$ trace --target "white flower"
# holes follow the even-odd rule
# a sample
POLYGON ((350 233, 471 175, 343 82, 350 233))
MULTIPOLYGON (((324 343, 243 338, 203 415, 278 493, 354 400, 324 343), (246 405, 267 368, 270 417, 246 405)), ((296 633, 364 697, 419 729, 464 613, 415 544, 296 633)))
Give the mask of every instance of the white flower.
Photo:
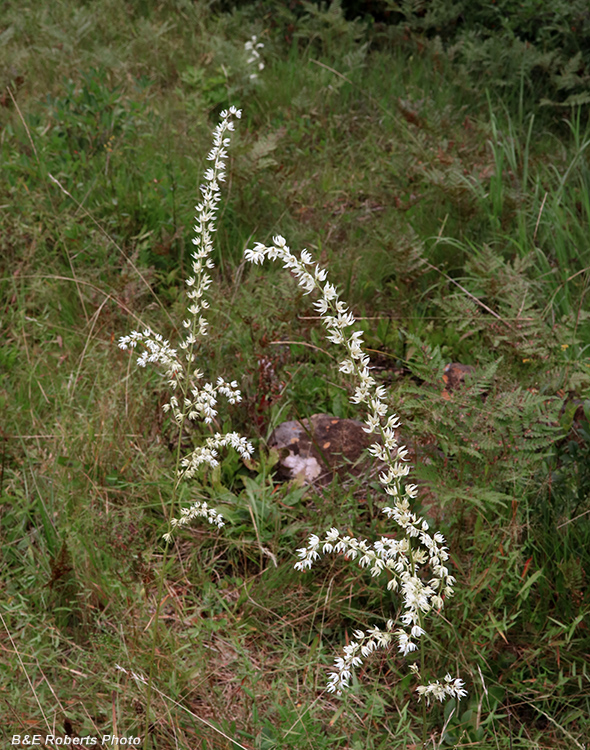
MULTIPOLYGON (((225 134, 233 130, 232 117, 241 118, 241 111, 232 106, 221 113, 221 120, 213 131, 213 147, 206 158, 213 164, 204 173, 205 184, 200 186, 202 199, 196 208, 194 247, 189 276, 187 280, 187 318, 181 322, 186 334, 179 344, 179 349, 184 353, 181 358, 168 341, 148 328, 142 332, 134 331, 118 341, 121 349, 143 348, 137 362, 141 367, 153 362, 163 368, 169 387, 173 390, 180 388, 180 394, 171 396, 169 402, 163 406, 164 412, 169 412, 181 428, 186 419, 200 420, 210 425, 217 415, 217 401, 220 393, 233 405, 242 399, 236 381, 227 382, 220 376, 215 384, 201 382, 204 374, 195 366, 195 345, 200 337, 208 334, 208 322, 202 313, 210 307, 204 295, 213 281, 207 270, 214 267, 210 254, 213 247, 211 236, 215 231, 215 224, 220 197, 219 183, 224 179, 225 161, 230 140, 225 134)), ((232 446, 245 460, 254 452, 251 444, 237 433, 215 434, 181 460, 180 476, 187 479, 192 477, 202 465, 218 466, 219 449, 232 446)), ((169 541, 173 530, 195 518, 204 518, 220 528, 224 525, 222 516, 201 501, 183 510, 179 519, 172 519, 170 529, 165 536, 169 541)))
POLYGON ((458 678, 454 679, 448 673, 443 684, 438 681, 425 685, 421 685, 416 688, 420 698, 425 697, 429 705, 431 698, 442 701, 449 697, 455 698, 460 700, 467 695, 467 691, 463 689, 464 681, 458 678))
MULTIPOLYGON (((308 250, 303 250, 298 259, 291 251, 282 236, 275 236, 271 248, 256 242, 253 250, 245 250, 245 260, 261 264, 265 258, 280 260, 307 293, 315 291, 320 298, 313 304, 325 326, 327 340, 344 348, 346 353, 339 365, 340 372, 354 377, 355 381, 351 402, 366 405, 365 432, 377 435, 381 439, 369 448, 369 452, 385 466, 379 477, 385 493, 391 497, 393 504, 382 509, 385 515, 398 525, 398 539, 383 538, 373 544, 350 535, 342 535, 333 527, 322 539, 316 534, 310 535, 307 546, 297 550, 298 560, 294 565, 298 571, 308 570, 324 554, 342 554, 369 570, 374 578, 385 571, 388 576, 387 589, 400 592, 403 601, 402 626, 393 632, 393 621, 389 622, 386 630, 354 631, 355 640, 344 648, 344 656, 335 658, 335 670, 329 674, 327 690, 340 694, 349 684, 353 670, 377 647, 388 647, 395 637, 399 651, 404 657, 416 650, 416 641, 424 635, 423 618, 433 609, 439 610, 444 604, 442 595, 452 596, 454 580, 444 563, 448 558, 442 535, 437 532, 432 536, 428 534, 428 524, 411 511, 409 502, 418 495, 417 485, 403 482, 410 472, 408 448, 398 445, 397 433, 400 423, 398 417, 389 412, 385 390, 370 373, 370 358, 362 351, 363 336, 361 331, 349 331, 356 321, 344 302, 340 300, 336 287, 326 280, 328 275, 316 264, 314 274, 308 270, 314 260, 308 250)), ((419 690, 419 695, 440 695, 460 697, 464 693, 461 680, 450 683, 445 677, 445 684, 434 683, 419 690)))
MULTIPOLYGON (((171 518, 171 529, 173 530, 181 526, 186 525, 196 518, 204 518, 210 523, 215 525, 219 528, 225 526, 223 516, 214 509, 209 507, 206 502, 199 501, 187 508, 182 508, 180 518, 171 518)), ((166 542, 170 542, 173 534, 169 532, 163 535, 166 542)))
MULTIPOLYGON (((264 48, 264 44, 257 41, 257 36, 253 35, 250 40, 245 42, 244 47, 246 52, 250 53, 247 59, 247 65, 256 64, 258 70, 262 71, 265 66, 259 51, 264 48)), ((249 77, 252 79, 257 79, 257 74, 252 72, 249 77)))

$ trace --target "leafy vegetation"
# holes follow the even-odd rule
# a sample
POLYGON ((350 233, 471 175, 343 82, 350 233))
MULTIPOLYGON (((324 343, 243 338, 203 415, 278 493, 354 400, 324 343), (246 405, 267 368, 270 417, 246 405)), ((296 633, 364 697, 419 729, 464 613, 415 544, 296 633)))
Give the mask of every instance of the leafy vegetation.
MULTIPOLYGON (((1 699, 9 735, 145 736, 145 688, 130 673, 155 674, 149 735, 153 748, 409 748, 421 746, 421 706, 411 697, 414 686, 394 652, 376 652, 341 699, 324 691, 335 653, 361 628, 395 617, 400 603, 361 569, 324 558, 313 575, 294 572, 295 551, 315 529, 346 526, 368 539, 392 531, 380 512, 376 487, 353 478, 312 490, 276 481, 276 457, 265 446, 272 429, 282 421, 321 412, 355 418, 347 383, 321 333, 319 321, 293 279, 280 270, 245 268, 243 249, 281 232, 295 251, 307 247, 326 266, 360 321, 378 380, 404 423, 420 482, 418 512, 433 520, 449 542, 457 593, 429 630, 428 659, 433 671, 444 674, 452 664, 467 682, 468 699, 431 708, 427 718, 432 747, 581 748, 589 736, 590 404, 589 249, 588 19, 584 3, 556 2, 539 13, 534 2, 358 4, 261 3, 215 4, 60 0, 28 4, 5 2, 0 13, 0 249, 2 332, 0 345, 1 463, 0 481, 1 699), (222 533, 206 524, 180 529, 166 558, 161 539, 169 521, 177 431, 163 406, 160 375, 136 370, 115 343, 123 333, 150 325, 173 339, 184 311, 194 210, 212 129, 229 104, 245 110, 232 149, 216 236, 209 336, 199 347, 205 376, 238 380, 244 400, 225 411, 216 427, 248 436, 258 449, 250 462, 233 456, 179 490, 179 502, 208 501, 228 519, 222 533), (245 43, 257 35, 265 68, 254 79, 245 43), (471 365, 461 384, 445 384, 448 363, 471 365), (161 623, 153 661, 152 628, 156 611, 161 623)), ((198 424, 179 438, 188 452, 210 433, 198 424)))

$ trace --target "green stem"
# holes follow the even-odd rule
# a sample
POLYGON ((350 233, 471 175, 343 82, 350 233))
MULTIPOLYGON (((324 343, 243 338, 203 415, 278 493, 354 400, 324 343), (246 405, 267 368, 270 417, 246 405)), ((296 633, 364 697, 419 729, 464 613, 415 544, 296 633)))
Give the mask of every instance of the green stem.
MULTIPOLYGON (((426 700, 422 699, 422 742, 423 750, 426 750, 427 736, 427 709, 426 700)), ((420 674, 423 675, 425 666, 425 652, 424 641, 421 637, 420 642, 420 660, 421 664, 420 669, 420 674)))
MULTIPOLYGON (((164 575, 170 543, 167 539, 163 553, 161 567, 157 582, 156 607, 154 619, 153 635, 149 663, 149 670, 147 688, 144 745, 145 750, 149 750, 151 744, 150 727, 150 721, 152 690, 152 680, 154 675, 155 655, 158 638, 159 622, 162 599, 164 575)), ((186 406, 184 406, 179 430, 175 464, 175 477, 178 477, 180 465, 183 429, 186 419, 186 406)), ((176 478, 173 488, 168 521, 168 532, 171 532, 171 521, 174 515, 179 482, 176 478)), ((183 403, 185 400, 183 392, 183 403)))

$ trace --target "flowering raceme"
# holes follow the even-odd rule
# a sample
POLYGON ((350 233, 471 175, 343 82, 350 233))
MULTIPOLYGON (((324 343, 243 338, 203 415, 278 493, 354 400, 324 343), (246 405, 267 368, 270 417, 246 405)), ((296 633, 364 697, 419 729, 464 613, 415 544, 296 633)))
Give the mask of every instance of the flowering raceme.
MULTIPOLYGON (((265 66, 260 54, 259 50, 264 48, 264 44, 257 41, 257 36, 253 35, 244 45, 244 49, 249 55, 247 61, 247 65, 252 66, 254 63, 259 72, 263 70, 265 66)), ((258 74, 254 72, 249 75, 250 80, 258 79, 258 74)))
MULTIPOLYGON (((241 402, 241 395, 236 381, 228 382, 219 376, 215 384, 203 381, 204 373, 195 367, 195 350, 200 337, 208 336, 208 322, 204 314, 210 306, 204 295, 213 281, 208 271, 215 267, 210 255, 213 248, 212 235, 215 231, 215 221, 221 197, 219 183, 225 180, 225 161, 230 140, 225 134, 234 130, 233 117, 241 118, 241 111, 232 106, 221 114, 221 120, 213 131, 213 147, 206 158, 214 164, 205 171, 205 183, 200 186, 202 198, 196 209, 194 248, 192 255, 191 276, 186 280, 188 301, 187 318, 182 322, 186 333, 178 345, 180 353, 159 334, 148 328, 141 332, 135 331, 119 340, 120 349, 127 350, 144 347, 136 363, 141 366, 153 363, 162 366, 172 395, 163 408, 171 412, 181 432, 186 420, 200 420, 210 425, 217 415, 218 396, 222 395, 232 404, 241 402)), ((217 432, 180 461, 179 478, 191 478, 202 464, 218 465, 218 449, 231 446, 246 460, 253 452, 253 447, 247 440, 236 433, 224 434, 217 432)), ((187 523, 191 518, 202 517, 219 527, 223 525, 222 517, 204 503, 198 502, 183 511, 181 519, 171 519, 171 528, 187 523)))
MULTIPOLYGON (((416 650, 418 640, 425 632, 422 626, 425 615, 433 609, 440 610, 444 604, 444 598, 452 596, 455 581, 446 564, 449 557, 444 538, 440 533, 430 534, 428 523, 411 512, 411 503, 417 496, 417 485, 403 482, 410 472, 406 447, 398 445, 396 434, 399 423, 397 416, 388 412, 385 388, 377 384, 370 372, 370 360, 363 350, 362 331, 347 332, 355 322, 354 317, 327 278, 327 271, 314 263, 310 253, 304 249, 298 258, 290 250, 282 236, 275 236, 270 247, 255 242, 254 248, 245 250, 245 259, 255 264, 262 264, 265 259, 278 260, 295 276, 306 294, 316 291, 320 297, 314 304, 327 330, 326 339, 345 348, 345 355, 340 364, 340 371, 354 376, 356 383, 351 402, 366 407, 365 432, 376 435, 377 439, 368 451, 385 466, 379 478, 384 490, 392 499, 392 505, 383 508, 383 512, 398 525, 401 532, 398 539, 384 537, 372 543, 343 534, 336 528, 329 529, 321 540, 317 534, 310 535, 307 546, 297 550, 299 559, 294 568, 301 571, 309 569, 323 554, 342 554, 369 569, 374 578, 385 572, 388 577, 387 590, 399 591, 403 601, 402 625, 396 629, 393 619, 387 622, 384 630, 374 627, 365 632, 360 630, 354 631, 355 640, 344 648, 344 656, 335 659, 335 670, 329 676, 327 690, 340 694, 349 684, 353 669, 377 648, 388 648, 393 642, 404 657, 416 650)), ((461 698, 467 694, 460 679, 453 680, 448 674, 443 683, 437 682, 419 686, 417 690, 419 697, 443 699, 447 697, 461 698)))

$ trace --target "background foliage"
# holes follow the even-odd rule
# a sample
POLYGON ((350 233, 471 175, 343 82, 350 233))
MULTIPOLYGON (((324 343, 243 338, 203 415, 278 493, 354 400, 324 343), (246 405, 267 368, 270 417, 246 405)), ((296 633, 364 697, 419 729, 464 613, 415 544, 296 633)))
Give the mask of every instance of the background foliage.
MULTIPOLYGON (((217 237, 210 334, 200 351, 206 376, 239 380, 245 399, 220 421, 256 441, 258 453, 248 467, 234 457, 187 489, 184 501, 207 498, 229 517, 223 533, 200 527, 183 531, 165 568, 165 598, 157 653, 158 697, 150 735, 156 747, 271 748, 411 748, 419 741, 420 710, 396 654, 376 654, 343 700, 323 693, 331 660, 356 627, 382 623, 397 612, 397 602, 359 569, 326 560, 313 576, 293 572, 294 552, 310 532, 336 526, 371 538, 390 531, 379 513, 380 497, 372 483, 349 479, 314 491, 277 483, 266 441, 278 422, 321 412, 357 418, 308 301, 281 270, 244 268, 242 250, 281 232, 294 250, 307 247, 326 265, 363 325, 378 379, 386 385, 417 459, 421 511, 443 531, 453 552, 458 594, 432 629, 427 656, 434 672, 456 672, 467 680, 469 699, 428 712, 435 747, 582 747, 589 734, 588 632, 590 549, 589 243, 588 80, 590 18, 584 2, 477 2, 223 3, 127 1, 7 3, 0 10, 0 270, 1 274, 0 401, 3 415, 0 508, 2 615, 0 697, 10 734, 142 734, 146 696, 115 664, 146 673, 177 433, 161 410, 161 382, 156 371, 139 371, 114 343, 132 328, 148 323, 172 338, 182 313, 194 204, 218 112, 230 103, 243 107, 217 237), (244 43, 255 33, 264 44, 265 70, 251 80, 244 43), (474 367, 461 387, 445 385, 445 366, 453 361, 474 367)), ((182 437, 188 447, 202 437, 197 431, 182 437)))

